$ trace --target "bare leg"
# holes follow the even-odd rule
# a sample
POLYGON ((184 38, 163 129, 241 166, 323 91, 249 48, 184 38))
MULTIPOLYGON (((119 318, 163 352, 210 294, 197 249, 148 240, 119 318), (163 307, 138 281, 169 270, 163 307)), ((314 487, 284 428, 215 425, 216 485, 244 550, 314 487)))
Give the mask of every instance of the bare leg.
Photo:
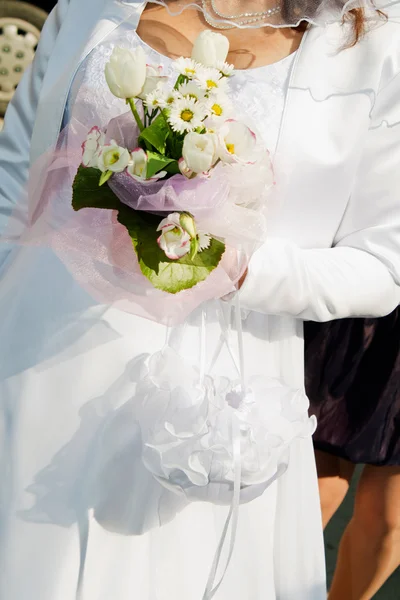
POLYGON ((315 453, 316 459, 323 524, 324 529, 339 507, 344 499, 348 491, 351 479, 354 473, 355 465, 338 457, 317 450, 315 453))
POLYGON ((366 466, 364 470, 357 489, 354 513, 342 539, 339 551, 337 566, 328 600, 370 600, 377 592, 388 578, 400 564, 400 467, 380 467, 366 466))

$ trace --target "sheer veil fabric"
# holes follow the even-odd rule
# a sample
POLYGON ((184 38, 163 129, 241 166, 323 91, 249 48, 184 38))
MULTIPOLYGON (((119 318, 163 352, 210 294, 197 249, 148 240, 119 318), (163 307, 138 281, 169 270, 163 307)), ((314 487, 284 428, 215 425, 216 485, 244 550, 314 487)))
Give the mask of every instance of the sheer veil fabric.
POLYGON ((377 9, 383 9, 393 3, 388 0, 381 0, 377 2, 370 0, 289 0, 271 2, 271 0, 213 0, 151 0, 152 3, 165 6, 171 15, 176 15, 189 8, 194 8, 202 12, 206 21, 212 26, 219 28, 229 27, 248 28, 256 28, 268 26, 277 28, 286 27, 295 27, 302 21, 321 26, 342 21, 344 16, 351 10, 361 8, 365 10, 367 15, 373 19, 377 9))

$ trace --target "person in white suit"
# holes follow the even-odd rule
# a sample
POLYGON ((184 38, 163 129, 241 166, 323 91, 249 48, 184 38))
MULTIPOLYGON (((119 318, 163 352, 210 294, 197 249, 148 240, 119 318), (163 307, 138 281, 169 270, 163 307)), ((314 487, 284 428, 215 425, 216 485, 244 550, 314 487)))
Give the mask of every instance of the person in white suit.
MULTIPOLYGON (((307 403, 303 394, 303 320, 323 321, 353 316, 383 316, 398 305, 400 284, 400 5, 396 2, 381 7, 383 17, 370 2, 346 3, 333 0, 312 3, 223 0, 152 2, 133 0, 60 0, 45 26, 33 66, 27 71, 7 112, 4 129, 0 136, 0 229, 4 242, 0 247, 0 475, 0 597, 9 600, 202 600, 325 600, 326 594, 322 525, 307 403), (227 518, 230 502, 213 496, 216 482, 211 479, 199 491, 181 477, 181 494, 172 481, 159 481, 144 462, 140 423, 134 415, 139 399, 141 365, 165 344, 166 326, 96 302, 78 283, 51 249, 9 243, 8 231, 19 224, 22 231, 34 211, 28 185, 29 170, 56 146, 61 129, 79 114, 84 126, 103 125, 127 109, 111 95, 104 78, 104 67, 115 46, 141 47, 170 74, 172 56, 190 56, 194 40, 204 28, 224 33, 230 40, 229 60, 239 69, 232 80, 233 102, 253 120, 274 161, 276 189, 269 211, 269 238, 251 259, 242 287, 232 298, 210 302, 190 315, 179 331, 176 353, 190 365, 198 364, 201 315, 207 314, 206 359, 211 359, 220 340, 232 343, 231 305, 241 301, 243 357, 247 377, 264 376, 300 393, 301 403, 277 407, 292 432, 273 479, 261 491, 233 501, 234 524, 227 518), (223 535, 224 524, 229 525, 231 537, 223 535), (196 6, 183 11, 182 2, 196 6), (215 315, 225 314, 225 326, 215 315)), ((229 379, 233 368, 225 351, 213 365, 213 373, 229 379)), ((178 386, 185 372, 176 372, 178 386)), ((260 401, 268 404, 268 392, 260 401)), ((178 457, 176 470, 182 473, 178 457)))

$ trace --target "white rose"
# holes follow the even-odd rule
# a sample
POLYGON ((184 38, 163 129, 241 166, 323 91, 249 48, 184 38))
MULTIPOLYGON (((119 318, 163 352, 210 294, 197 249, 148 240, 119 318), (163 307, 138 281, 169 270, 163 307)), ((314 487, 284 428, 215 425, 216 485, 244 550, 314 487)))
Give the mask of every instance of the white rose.
POLYGON ((219 64, 225 62, 229 51, 229 41, 225 35, 206 30, 199 34, 195 41, 193 46, 192 57, 193 60, 207 67, 215 67, 219 64))
POLYGON ((157 241, 160 247, 169 259, 176 260, 184 256, 189 253, 191 246, 191 236, 182 226, 180 220, 181 215, 178 213, 172 213, 166 218, 162 220, 157 230, 162 232, 157 241))
POLYGON ((82 145, 82 153, 83 151, 82 164, 86 167, 98 167, 98 157, 102 147, 105 142, 105 135, 99 128, 95 126, 89 132, 87 137, 85 141, 82 145))
POLYGON ((129 151, 126 149, 117 145, 115 141, 112 140, 110 144, 103 146, 98 157, 98 167, 104 174, 107 170, 115 173, 119 173, 125 170, 130 162, 131 157, 129 151))
POLYGON ((124 99, 137 97, 142 92, 146 77, 146 58, 142 47, 138 46, 135 50, 123 49, 118 47, 114 49, 111 57, 105 68, 105 75, 107 83, 111 91, 116 97, 124 99))
POLYGON ((164 83, 168 81, 168 77, 162 75, 163 70, 162 66, 146 65, 146 78, 142 89, 138 97, 143 100, 146 99, 147 95, 155 91, 157 87, 164 83))
POLYGON ((185 166, 190 171, 196 173, 203 173, 208 172, 215 162, 216 158, 216 151, 215 136, 209 133, 201 134, 195 132, 191 132, 186 135, 184 140, 182 154, 185 166))
POLYGON ((219 138, 218 155, 222 162, 227 163, 249 163, 254 162, 254 154, 256 146, 256 135, 242 122, 231 119, 228 119, 219 130, 219 138))

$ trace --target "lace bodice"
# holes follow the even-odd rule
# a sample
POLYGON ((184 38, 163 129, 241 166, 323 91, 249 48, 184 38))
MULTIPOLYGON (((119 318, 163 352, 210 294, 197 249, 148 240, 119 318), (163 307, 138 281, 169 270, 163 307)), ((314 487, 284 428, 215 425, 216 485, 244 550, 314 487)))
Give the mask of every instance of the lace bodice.
MULTIPOLYGON (((75 117, 90 128, 94 125, 106 126, 110 119, 126 111, 126 106, 123 101, 113 96, 109 90, 105 80, 104 69, 115 46, 134 48, 139 44, 143 46, 150 63, 162 65, 166 74, 173 73, 172 60, 160 54, 145 44, 138 36, 133 25, 126 22, 118 28, 101 44, 97 46, 82 64, 73 83, 69 97, 65 118, 65 125, 71 117, 75 117)), ((283 111, 289 76, 295 55, 292 55, 275 64, 243 71, 236 71, 230 82, 232 97, 235 107, 251 121, 257 124, 257 131, 262 137, 267 148, 273 153, 277 142, 283 111)))

